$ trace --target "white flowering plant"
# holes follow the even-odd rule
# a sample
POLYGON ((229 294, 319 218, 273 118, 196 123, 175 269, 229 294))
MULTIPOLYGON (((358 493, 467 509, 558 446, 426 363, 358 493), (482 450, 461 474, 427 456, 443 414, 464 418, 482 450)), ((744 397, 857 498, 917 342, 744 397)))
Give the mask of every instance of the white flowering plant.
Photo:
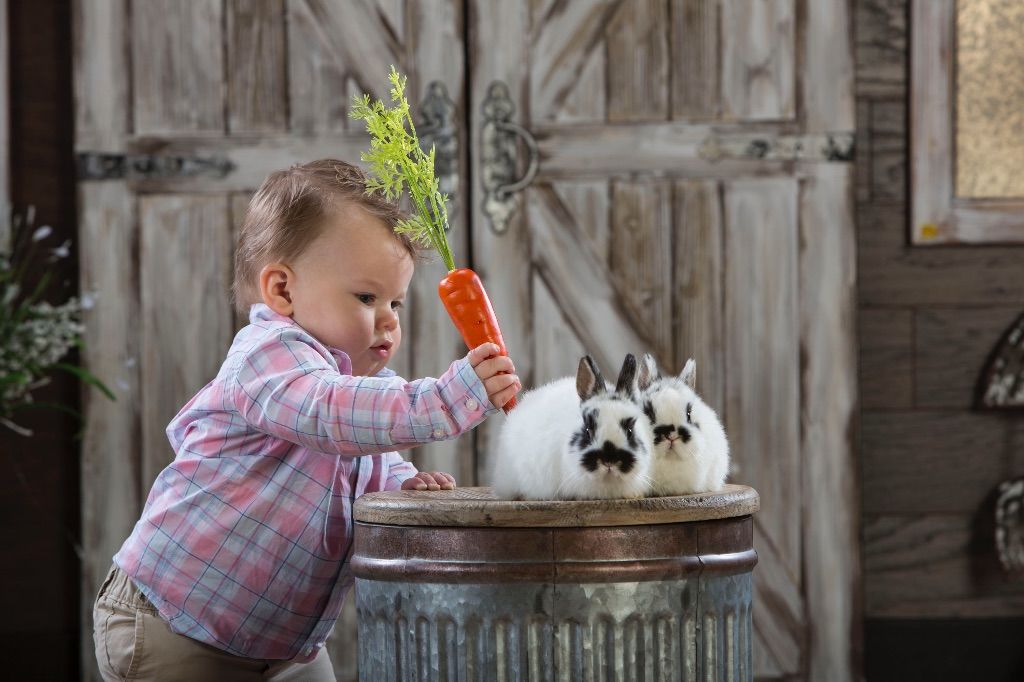
POLYGON ((52 408, 80 416, 69 406, 33 400, 33 392, 49 383, 52 371, 64 371, 95 387, 113 401, 115 396, 99 379, 80 366, 64 361, 70 350, 81 345, 84 328, 81 320, 84 303, 74 296, 56 305, 42 299, 51 292, 53 272, 48 266, 70 255, 70 240, 56 247, 46 245, 54 230, 48 226, 34 227, 34 210, 30 207, 24 215, 5 212, 6 229, 0 229, 0 235, 8 235, 0 244, 0 424, 24 436, 31 436, 33 432, 15 422, 18 411, 34 407, 52 408), (31 287, 26 286, 29 276, 36 280, 31 287))

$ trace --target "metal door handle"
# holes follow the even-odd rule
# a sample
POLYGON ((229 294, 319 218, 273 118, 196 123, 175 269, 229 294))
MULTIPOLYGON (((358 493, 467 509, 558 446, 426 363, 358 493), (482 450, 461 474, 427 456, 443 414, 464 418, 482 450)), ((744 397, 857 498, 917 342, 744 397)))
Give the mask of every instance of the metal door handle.
POLYGON ((481 130, 482 168, 482 182, 485 194, 483 208, 495 233, 502 234, 507 230, 509 220, 518 206, 518 193, 533 181, 539 169, 539 151, 536 141, 528 130, 510 120, 515 110, 507 85, 498 80, 490 85, 483 105, 484 123, 481 130), (516 137, 524 141, 529 156, 526 170, 522 177, 516 179, 517 157, 516 137))
POLYGON ((419 112, 422 121, 417 130, 422 149, 428 153, 432 145, 435 150, 435 176, 438 181, 438 189, 452 201, 456 201, 459 181, 458 162, 458 134, 453 122, 456 106, 450 98, 443 82, 436 80, 429 83, 427 94, 420 106, 419 112))

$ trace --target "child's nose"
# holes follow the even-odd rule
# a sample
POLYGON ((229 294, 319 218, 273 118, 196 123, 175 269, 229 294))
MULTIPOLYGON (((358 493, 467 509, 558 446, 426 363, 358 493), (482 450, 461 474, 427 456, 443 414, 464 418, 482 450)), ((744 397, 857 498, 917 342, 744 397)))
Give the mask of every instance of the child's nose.
POLYGON ((388 309, 382 316, 378 324, 385 329, 393 329, 397 327, 399 318, 396 310, 392 309, 388 309))

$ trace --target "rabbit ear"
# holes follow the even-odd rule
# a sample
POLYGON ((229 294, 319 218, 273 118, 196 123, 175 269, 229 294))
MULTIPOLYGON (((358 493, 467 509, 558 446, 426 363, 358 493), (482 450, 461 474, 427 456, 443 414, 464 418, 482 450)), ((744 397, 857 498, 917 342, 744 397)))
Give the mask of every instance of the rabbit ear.
POLYGON ((658 379, 662 378, 654 356, 647 352, 643 357, 638 372, 638 389, 645 390, 658 379))
POLYGON ((632 395, 636 389, 636 380, 638 367, 635 356, 631 354, 627 354, 619 374, 615 391, 619 394, 627 396, 632 395))
POLYGON ((582 402, 605 390, 604 380, 599 369, 591 356, 587 355, 580 359, 576 380, 577 392, 582 402))
POLYGON ((680 376, 684 383, 692 389, 695 389, 696 361, 692 358, 689 358, 685 364, 680 376))

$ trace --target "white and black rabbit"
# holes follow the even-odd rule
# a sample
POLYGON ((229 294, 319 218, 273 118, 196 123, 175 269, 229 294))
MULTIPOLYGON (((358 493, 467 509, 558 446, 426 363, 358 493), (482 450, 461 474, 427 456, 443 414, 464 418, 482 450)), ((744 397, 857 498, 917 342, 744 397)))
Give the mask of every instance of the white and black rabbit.
POLYGON ((723 487, 729 468, 729 445, 724 429, 715 412, 695 393, 696 362, 692 359, 688 360, 679 376, 662 376, 652 355, 645 354, 639 374, 640 401, 652 427, 654 438, 654 454, 651 473, 653 495, 675 495, 719 490, 723 487))
POLYGON ((576 376, 557 380, 521 395, 517 406, 508 416, 498 437, 493 478, 495 494, 504 499, 601 499, 642 497, 650 491, 650 470, 653 435, 649 421, 636 401, 638 364, 634 356, 627 354, 614 389, 610 389, 590 355, 581 359, 576 376))

